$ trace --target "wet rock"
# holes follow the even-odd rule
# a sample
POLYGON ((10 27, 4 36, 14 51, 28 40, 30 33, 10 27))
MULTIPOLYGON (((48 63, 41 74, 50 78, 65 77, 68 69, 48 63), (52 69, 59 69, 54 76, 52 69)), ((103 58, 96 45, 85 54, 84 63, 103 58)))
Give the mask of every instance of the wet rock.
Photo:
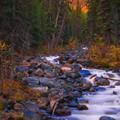
POLYGON ((68 108, 58 108, 57 110, 56 108, 55 115, 62 116, 67 116, 71 115, 71 110, 68 108))
POLYGON ((84 79, 81 79, 81 82, 79 86, 81 89, 81 90, 85 91, 89 91, 92 86, 92 84, 88 81, 84 79))
POLYGON ((117 120, 111 117, 103 116, 98 120, 117 120))
POLYGON ((78 104, 77 107, 78 110, 88 110, 88 107, 86 105, 82 105, 78 104))
POLYGON ((120 86, 120 82, 119 81, 115 83, 115 86, 120 86))
POLYGON ((118 93, 115 91, 113 91, 113 95, 117 95, 118 93))
POLYGON ((107 73, 107 75, 111 78, 115 77, 114 74, 107 73))
POLYGON ((27 77, 27 79, 26 77, 24 81, 26 81, 29 85, 30 86, 34 87, 35 86, 41 85, 42 86, 47 86, 51 88, 53 87, 57 87, 61 84, 57 83, 57 82, 55 78, 39 77, 27 77))
POLYGON ((92 86, 92 84, 88 82, 89 83, 84 83, 82 86, 82 90, 87 91, 88 90, 89 91, 92 86))
POLYGON ((84 77, 86 77, 90 75, 91 75, 90 71, 86 70, 80 70, 80 75, 84 77))
POLYGON ((96 92, 96 89, 93 87, 92 86, 89 90, 89 92, 96 92))

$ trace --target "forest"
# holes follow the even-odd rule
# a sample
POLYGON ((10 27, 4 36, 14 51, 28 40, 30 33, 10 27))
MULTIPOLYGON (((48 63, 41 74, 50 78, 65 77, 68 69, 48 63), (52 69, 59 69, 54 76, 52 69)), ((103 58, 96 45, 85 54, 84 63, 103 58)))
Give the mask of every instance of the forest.
POLYGON ((119 98, 120 92, 120 0, 0 0, 0 120, 120 120, 120 102, 119 98))

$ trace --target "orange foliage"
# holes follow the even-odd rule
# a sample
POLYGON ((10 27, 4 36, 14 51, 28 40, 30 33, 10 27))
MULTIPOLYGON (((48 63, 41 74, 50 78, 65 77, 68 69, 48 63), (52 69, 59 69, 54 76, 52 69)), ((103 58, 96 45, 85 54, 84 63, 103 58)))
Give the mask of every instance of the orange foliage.
POLYGON ((0 52, 5 51, 8 49, 8 45, 4 42, 0 41, 0 52))
POLYGON ((89 54, 88 52, 87 58, 92 62, 96 64, 102 65, 106 67, 109 67, 116 68, 120 67, 120 47, 118 47, 114 45, 107 46, 106 44, 102 43, 97 43, 99 44, 92 45, 90 49, 89 50, 89 54))

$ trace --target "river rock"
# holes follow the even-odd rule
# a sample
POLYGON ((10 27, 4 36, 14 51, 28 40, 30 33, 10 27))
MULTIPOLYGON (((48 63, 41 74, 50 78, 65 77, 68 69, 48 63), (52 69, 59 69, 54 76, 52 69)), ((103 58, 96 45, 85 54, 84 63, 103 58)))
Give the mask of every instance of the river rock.
POLYGON ((101 116, 99 120, 117 120, 111 117, 103 116, 102 117, 101 116))
POLYGON ((80 82, 79 87, 82 89, 80 90, 89 91, 92 86, 92 84, 88 81, 82 78, 80 82))
POLYGON ((76 72, 80 72, 78 71, 82 70, 82 65, 81 65, 77 63, 73 63, 72 66, 73 71, 76 72))
POLYGON ((40 67, 43 71, 44 70, 52 71, 52 68, 49 64, 45 63, 41 63, 40 67))
POLYGON ((81 77, 79 73, 80 72, 70 72, 66 73, 67 77, 69 77, 73 79, 77 79, 77 78, 81 77))
POLYGON ((17 66, 15 69, 16 72, 24 72, 28 70, 28 67, 26 66, 17 66))
POLYGON ((77 107, 78 110, 88 110, 88 107, 86 105, 82 105, 78 104, 77 107))

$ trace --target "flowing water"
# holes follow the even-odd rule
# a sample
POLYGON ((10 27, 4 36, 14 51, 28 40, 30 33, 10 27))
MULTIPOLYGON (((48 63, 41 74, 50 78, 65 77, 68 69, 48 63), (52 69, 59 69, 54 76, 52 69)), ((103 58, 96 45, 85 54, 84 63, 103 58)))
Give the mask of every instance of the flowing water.
MULTIPOLYGON (((97 92, 90 93, 88 92, 83 95, 83 97, 78 99, 80 101, 82 100, 89 101, 88 103, 84 103, 84 105, 87 105, 89 109, 87 110, 80 111, 74 108, 72 108, 72 115, 69 117, 65 119, 68 120, 98 120, 103 116, 107 116, 117 119, 115 120, 120 120, 120 86, 115 86, 116 81, 110 81, 110 85, 108 86, 104 86, 100 87, 103 89, 97 91, 97 92)), ((111 71, 108 71, 96 69, 86 69, 90 71, 92 75, 97 75, 99 77, 108 77, 114 79, 120 80, 120 75, 117 74, 119 73, 115 73, 111 71)), ((90 76, 85 78, 93 84, 95 84, 94 83, 90 77, 92 76, 90 76)), ((53 58, 49 58, 51 59, 46 58, 50 61, 52 61, 53 64, 54 62, 53 58)), ((84 67, 83 69, 85 69, 84 67)))
MULTIPOLYGON (((110 86, 105 87, 104 85, 105 90, 100 91, 93 93, 88 93, 82 96, 84 97, 80 98, 79 99, 79 100, 84 99, 89 101, 88 104, 85 104, 88 106, 89 110, 78 111, 78 110, 73 109, 73 111, 71 117, 76 118, 78 120, 100 120, 98 119, 102 116, 107 116, 115 118, 116 120, 120 120, 120 86, 114 86, 114 87, 112 86, 116 84, 112 80, 110 86)), ((111 71, 107 72, 103 70, 89 69, 90 70, 92 74, 96 74, 98 76, 107 76, 108 73, 112 75, 113 75, 114 80, 115 79, 120 80, 120 76, 116 73, 114 73, 111 71)), ((90 79, 88 78, 87 78, 88 80, 90 79)))

